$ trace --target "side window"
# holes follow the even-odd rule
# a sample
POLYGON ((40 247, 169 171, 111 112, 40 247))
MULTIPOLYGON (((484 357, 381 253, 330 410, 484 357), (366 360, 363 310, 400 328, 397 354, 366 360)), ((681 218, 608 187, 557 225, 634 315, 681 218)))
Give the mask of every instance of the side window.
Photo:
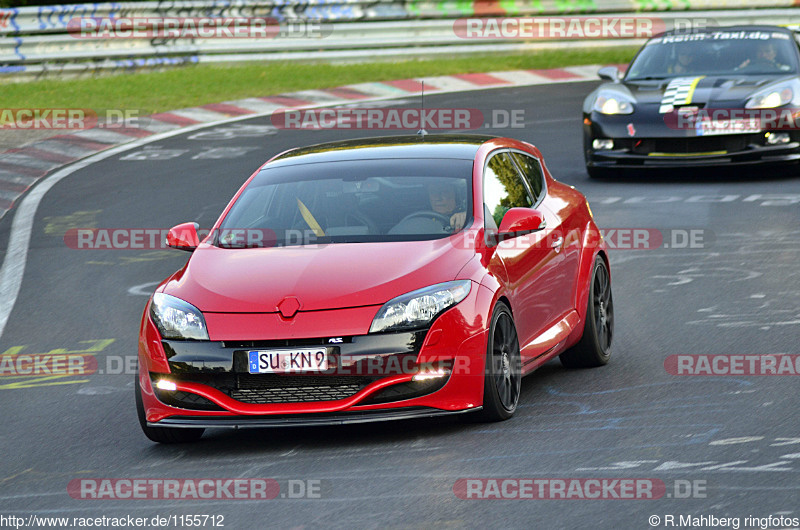
POLYGON ((542 170, 538 160, 531 156, 513 151, 512 156, 517 163, 525 178, 533 195, 533 204, 537 204, 542 197, 544 192, 544 179, 542 170))
POLYGON ((483 191, 484 205, 484 211, 491 214, 491 219, 487 216, 485 228, 497 228, 506 212, 511 208, 518 207, 531 207, 533 202, 508 152, 502 152, 493 156, 488 163, 484 173, 483 191), (491 226, 493 219, 495 226, 491 226))

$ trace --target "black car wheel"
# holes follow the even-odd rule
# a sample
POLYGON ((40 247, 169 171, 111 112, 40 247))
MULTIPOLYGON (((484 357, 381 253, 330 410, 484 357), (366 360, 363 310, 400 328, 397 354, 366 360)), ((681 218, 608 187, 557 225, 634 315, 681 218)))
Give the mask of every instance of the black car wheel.
POLYGON ((508 419, 515 413, 519 399, 521 387, 521 364, 519 344, 516 330, 510 310, 506 304, 498 302, 493 312, 487 348, 486 368, 484 379, 484 394, 483 407, 481 419, 485 421, 500 421, 508 419))
POLYGON ((602 257, 598 256, 595 260, 593 272, 591 279, 589 297, 582 338, 575 346, 560 355, 560 359, 563 365, 570 368, 593 367, 606 365, 610 357, 614 326, 614 312, 609 271, 605 262, 602 257))

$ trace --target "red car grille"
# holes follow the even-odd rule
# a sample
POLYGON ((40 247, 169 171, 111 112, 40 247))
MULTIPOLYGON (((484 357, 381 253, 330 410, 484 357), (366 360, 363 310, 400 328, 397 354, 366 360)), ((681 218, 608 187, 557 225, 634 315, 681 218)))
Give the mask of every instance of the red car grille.
POLYGON ((230 394, 232 398, 243 403, 256 404, 285 403, 313 402, 345 399, 355 394, 362 388, 358 385, 340 385, 336 386, 302 387, 278 389, 246 390, 235 391, 230 394))

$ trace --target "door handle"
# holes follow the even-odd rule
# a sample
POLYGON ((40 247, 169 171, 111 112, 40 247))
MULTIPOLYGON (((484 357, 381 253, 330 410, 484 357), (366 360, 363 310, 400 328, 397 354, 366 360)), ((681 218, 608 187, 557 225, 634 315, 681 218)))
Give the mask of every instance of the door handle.
POLYGON ((552 242, 551 247, 552 248, 556 249, 560 249, 561 246, 564 240, 565 239, 561 236, 560 236, 552 242))

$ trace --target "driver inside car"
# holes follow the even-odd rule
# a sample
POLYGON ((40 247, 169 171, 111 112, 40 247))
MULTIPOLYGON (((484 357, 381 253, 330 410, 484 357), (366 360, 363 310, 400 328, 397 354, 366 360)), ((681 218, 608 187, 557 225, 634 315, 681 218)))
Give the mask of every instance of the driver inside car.
POLYGON ((692 68, 692 64, 694 60, 694 57, 688 49, 682 47, 677 54, 677 60, 674 65, 670 66, 668 69, 668 73, 685 74, 689 72, 692 68))
POLYGON ((429 198, 432 210, 437 213, 445 216, 449 216, 451 230, 455 232, 463 228, 466 218, 466 211, 459 211, 456 198, 456 185, 444 182, 436 182, 428 185, 429 198))
POLYGON ((777 51, 774 45, 770 42, 759 42, 756 47, 756 53, 755 57, 747 59, 740 64, 736 70, 748 68, 752 70, 756 70, 773 71, 779 69, 783 69, 781 64, 777 62, 777 51))

